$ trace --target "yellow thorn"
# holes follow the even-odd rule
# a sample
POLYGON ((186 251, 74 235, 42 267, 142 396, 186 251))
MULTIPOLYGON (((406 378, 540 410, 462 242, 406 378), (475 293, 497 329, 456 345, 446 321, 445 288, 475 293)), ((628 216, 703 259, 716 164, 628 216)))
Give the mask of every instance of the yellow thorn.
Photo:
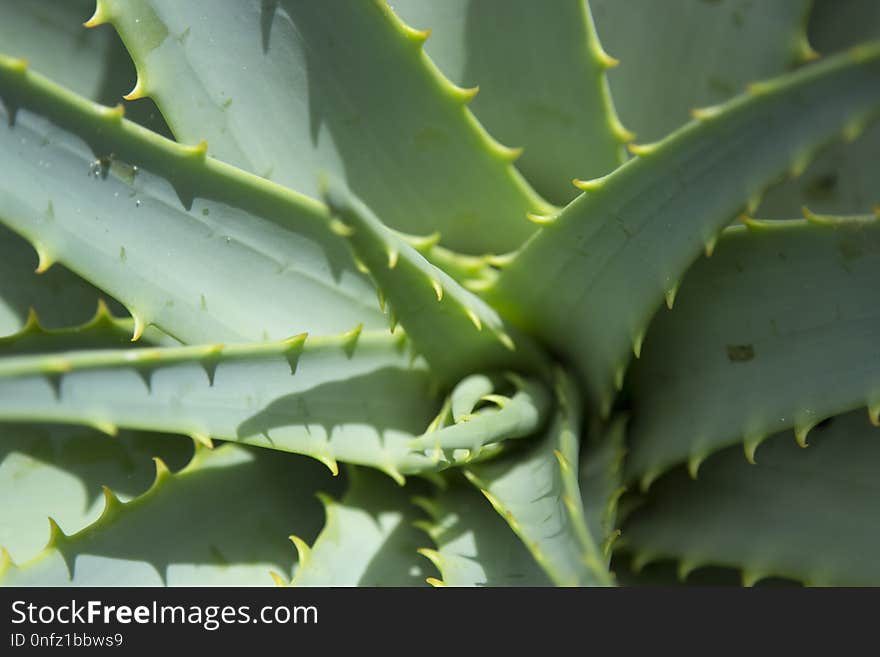
POLYGON ((557 216, 555 215, 542 215, 530 212, 526 215, 528 220, 537 225, 542 226, 546 226, 552 224, 556 220, 557 216))
POLYGON ((608 176, 603 176, 595 179, 584 180, 576 178, 572 180, 572 184, 577 188, 583 191, 590 192, 595 191, 603 187, 608 176))
POLYGON ((197 432, 193 432, 188 435, 195 441, 200 444, 209 449, 213 449, 214 447, 213 441, 209 435, 197 432))
POLYGON ((675 286, 664 292, 666 304, 668 309, 672 311, 674 304, 678 289, 678 286, 675 286))
POLYGON ((144 319, 139 315, 133 312, 131 312, 132 317, 134 321, 134 327, 131 342, 137 342, 142 336, 146 327, 146 323, 144 319))
POLYGON ((350 237, 356 232, 352 227, 339 220, 340 219, 332 218, 329 225, 330 229, 333 233, 342 237, 350 237))
POLYGON ((441 570, 442 562, 442 557, 440 553, 436 550, 428 548, 420 548, 416 549, 417 553, 431 561, 434 566, 441 570))
POLYGON ((704 253, 707 258, 711 258, 714 253, 715 248, 718 240, 718 236, 715 236, 706 241, 704 245, 704 253))
POLYGON ((612 133, 623 143, 631 142, 636 139, 637 134, 625 128, 617 117, 613 116, 610 121, 610 128, 612 133))
POLYGON ((287 587, 288 583, 280 574, 273 570, 270 570, 269 573, 270 576, 277 587, 287 587))
POLYGON ((619 60, 609 55, 600 48, 596 48, 596 56, 599 63, 605 70, 616 67, 620 64, 619 60))
POLYGON ((615 371, 614 376, 614 386, 618 391, 622 390, 624 381, 626 368, 622 366, 615 371))
POLYGON ((565 472, 569 472, 571 467, 570 464, 564 455, 557 449, 553 450, 554 455, 559 463, 561 468, 565 472))
POLYGON ((759 436, 745 438, 743 442, 744 454, 747 462, 753 465, 756 465, 755 455, 757 448, 763 441, 763 437, 759 436))
POLYGON ((428 577, 425 581, 433 587, 438 588, 444 588, 448 586, 442 581, 436 578, 432 577, 428 577))
POLYGON ((203 139, 196 144, 190 146, 184 145, 182 146, 185 150, 190 156, 199 157, 205 157, 208 149, 208 145, 207 140, 203 139))
POLYGON ((640 358, 644 338, 644 334, 643 332, 636 335, 633 340, 633 352, 636 359, 640 358))
POLYGON ((760 580, 765 576, 758 573, 750 573, 744 570, 743 569, 741 577, 742 585, 744 587, 752 587, 760 580))
POLYGON ((685 582, 688 576, 699 567, 699 563, 692 561, 681 560, 676 567, 677 577, 680 582, 685 582))
POLYGON ((497 332, 497 336, 501 343, 510 351, 516 351, 516 346, 512 338, 506 333, 502 331, 497 332))
POLYGON ((463 103, 468 103, 479 93, 480 89, 479 85, 469 88, 454 87, 456 90, 456 94, 463 103))
POLYGON ((645 156, 649 155, 656 150, 656 145, 652 144, 647 144, 641 145, 633 143, 627 144, 627 149, 632 155, 639 156, 645 156))
POLYGON ((689 458, 687 465, 688 472, 691 478, 695 480, 697 479, 700 466, 705 459, 705 456, 701 455, 694 455, 689 458))
POLYGON ((807 438, 809 431, 813 428, 814 424, 806 424, 801 426, 795 425, 794 429, 795 437, 797 443, 799 447, 804 448, 808 447, 807 438))
POLYGON ((104 3, 99 0, 96 3, 96 7, 92 16, 85 22, 82 25, 87 28, 93 28, 109 22, 110 20, 105 3, 104 3))
POLYGON ((88 426, 89 426, 103 433, 108 436, 113 437, 117 436, 119 431, 117 425, 112 422, 104 420, 94 419, 88 422, 88 426))
POLYGON ((657 470, 647 471, 640 479, 639 486, 641 493, 647 493, 654 482, 659 476, 660 472, 657 470))
POLYGON ((288 538, 293 543, 298 555, 299 566, 303 567, 310 561, 311 549, 306 542, 296 535, 291 534, 288 538))
POLYGON ((420 45, 423 44, 430 36, 433 30, 429 29, 419 30, 408 26, 404 26, 407 36, 414 42, 420 45))
POLYGON ((67 536, 54 519, 50 516, 48 519, 50 530, 50 537, 47 546, 57 546, 61 542, 68 538, 67 536))
POLYGON ((721 109, 719 106, 709 106, 711 107, 697 108, 691 108, 690 113, 691 117, 696 120, 705 120, 710 119, 720 113, 721 109))
POLYGON ((134 86, 129 93, 122 96, 127 101, 131 101, 147 97, 148 93, 145 87, 142 76, 138 75, 134 86))
POLYGON ((155 477, 153 487, 160 484, 172 476, 168 467, 160 457, 154 457, 153 459, 155 466, 155 477))
POLYGON ((803 215, 806 220, 812 224, 817 225, 827 225, 832 222, 830 222, 824 217, 820 215, 814 214, 807 206, 802 206, 801 210, 803 215))
POLYGON ((405 477, 394 465, 385 465, 378 468, 387 475, 391 477, 399 486, 403 486, 407 483, 405 477))
POLYGON ((394 269, 398 263, 399 255, 399 251, 394 248, 389 248, 387 256, 388 258, 388 269, 394 269))
POLYGON ((35 248, 38 258, 38 265, 35 270, 35 273, 40 274, 45 273, 56 262, 53 256, 49 252, 47 248, 41 245, 37 244, 35 248))
POLYGON ((508 404, 510 400, 509 398, 503 395, 495 394, 489 394, 483 395, 480 399, 483 401, 487 401, 494 404, 500 408, 504 408, 508 404))
POLYGON ((23 334, 37 332, 41 332, 42 330, 36 310, 33 307, 29 307, 28 314, 24 325, 18 333, 23 334))
POLYGON ((440 282, 435 279, 431 279, 431 284, 437 297, 437 301, 442 301, 443 295, 443 288, 440 282))
POLYGON ((465 311, 468 317, 476 327, 478 331, 482 329, 482 323, 475 311, 470 308, 466 308, 465 311))
POLYGON ((339 475, 339 469, 337 461, 333 457, 326 455, 321 456, 317 456, 316 459, 320 462, 324 464, 331 472, 334 477, 339 475))

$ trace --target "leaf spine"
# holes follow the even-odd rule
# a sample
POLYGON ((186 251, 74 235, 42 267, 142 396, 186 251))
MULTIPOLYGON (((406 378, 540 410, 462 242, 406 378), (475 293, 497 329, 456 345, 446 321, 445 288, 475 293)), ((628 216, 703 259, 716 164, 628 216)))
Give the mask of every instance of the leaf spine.
POLYGON ((127 94, 123 95, 123 99, 130 101, 141 99, 148 96, 148 95, 142 74, 138 74, 134 86, 127 94))
POLYGON ((399 258, 399 251, 395 248, 391 247, 393 248, 389 248, 387 255, 387 264, 389 269, 393 269, 397 266, 399 258))
POLYGON ((354 235, 355 231, 352 227, 336 218, 332 218, 329 224, 330 230, 335 234, 342 237, 349 237, 354 235))
POLYGON ((556 215, 542 215, 530 212, 526 214, 528 220, 535 224, 543 227, 550 225, 554 223, 557 217, 556 215))
POLYGON ((678 285, 675 285, 664 292, 664 294, 666 305, 669 310, 673 310, 675 300, 677 293, 678 289, 678 285))
POLYGON ((443 297, 443 288, 439 280, 434 279, 430 279, 431 284, 436 295, 438 301, 442 301, 443 297))
POLYGON ((627 149, 632 155, 639 156, 647 156, 657 150, 657 144, 643 144, 629 143, 627 145, 627 149))
POLYGON ((269 574, 273 581, 276 587, 287 587, 288 583, 280 574, 273 570, 269 570, 269 574))
POLYGON ((38 258, 38 264, 35 270, 35 273, 40 274, 44 273, 50 269, 55 264, 56 260, 49 251, 48 248, 40 244, 35 244, 35 248, 38 258))
POLYGON ((698 477, 699 469, 702 463, 706 459, 705 455, 700 454, 696 454, 691 456, 688 460, 687 464, 687 468, 689 476, 695 481, 698 477))
POLYGON ((296 550, 300 567, 303 567, 309 563, 311 555, 311 549, 307 543, 296 535, 292 534, 288 538, 293 544, 296 550))
POLYGON ((607 180, 608 176, 597 177, 599 178, 585 180, 576 178, 572 179, 572 183, 576 188, 586 192, 591 192, 596 191, 602 188, 607 180))
POLYGON ((111 19, 106 3, 101 0, 97 0, 95 9, 91 17, 81 25, 87 28, 93 28, 108 23, 111 19))
POLYGON ((636 334, 633 340, 633 352, 636 359, 640 358, 643 343, 644 339, 644 333, 643 331, 636 334))
POLYGON ((482 323, 479 317, 475 311, 470 308, 466 308, 465 312, 468 317, 476 327, 478 331, 482 331, 482 323))

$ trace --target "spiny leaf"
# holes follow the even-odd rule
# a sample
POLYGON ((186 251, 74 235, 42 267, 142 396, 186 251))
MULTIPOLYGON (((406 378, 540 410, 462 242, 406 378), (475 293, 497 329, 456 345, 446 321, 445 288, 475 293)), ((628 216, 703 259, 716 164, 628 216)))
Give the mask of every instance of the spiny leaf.
POLYGON ((219 345, 74 352, 0 358, 0 419, 66 422, 90 425, 113 434, 118 426, 231 440, 314 456, 335 472, 337 460, 371 465, 400 480, 403 474, 437 467, 436 459, 413 452, 407 444, 426 427, 435 411, 431 378, 422 361, 411 362, 401 335, 367 334, 306 340, 303 335, 280 342, 245 345, 219 345))
POLYGON ((872 44, 822 61, 788 76, 753 86, 749 93, 724 105, 709 118, 696 120, 594 185, 530 240, 486 294, 496 308, 512 321, 540 335, 569 357, 581 376, 593 401, 606 416, 610 411, 615 384, 621 384, 630 353, 637 351, 650 317, 665 295, 671 300, 688 265, 715 241, 718 231, 743 209, 743 204, 776 177, 854 121, 863 121, 880 106, 880 45, 872 44))
POLYGON ((527 337, 506 324, 492 308, 481 299, 464 288, 442 270, 426 261, 407 241, 389 229, 360 201, 339 186, 331 186, 324 195, 334 219, 335 229, 347 237, 356 255, 370 272, 390 309, 391 316, 402 325, 418 353, 422 354, 439 377, 450 385, 475 370, 509 368, 543 370, 543 360, 536 345, 527 337))
MULTIPOLYGON (((136 77, 134 66, 119 38, 111 29, 87 30, 82 24, 94 8, 95 0, 28 0, 24 2, 5 2, 0 5, 0 42, 3 52, 27 60, 33 69, 70 88, 75 92, 105 105, 112 105, 121 101, 122 95, 130 89, 136 77)), ((154 103, 149 98, 125 103, 127 117, 159 134, 170 137, 170 133, 154 103)))
POLYGON ((430 497, 415 500, 431 515, 431 521, 421 524, 436 543, 437 549, 425 548, 420 552, 435 565, 440 572, 442 579, 430 583, 453 587, 488 586, 550 586, 551 582, 526 549, 488 502, 477 490, 457 481, 430 497))
POLYGON ((468 88, 479 84, 479 92, 469 106, 489 132, 508 144, 525 148, 515 165, 544 197, 559 203, 569 202, 576 192, 567 182, 573 177, 598 177, 617 167, 623 160, 622 144, 630 138, 617 119, 608 94, 605 71, 617 63, 602 50, 587 4, 581 0, 559 0, 551 6, 530 0, 394 0, 393 10, 411 25, 432 30, 425 46, 426 52, 455 83, 468 88))
POLYGON ((686 278, 674 310, 658 315, 646 338, 643 356, 632 371, 634 418, 629 435, 628 475, 644 477, 645 484, 667 467, 689 459, 695 472, 701 460, 714 450, 743 441, 747 458, 762 461, 762 449, 755 457, 754 450, 768 435, 793 427, 800 443, 808 442, 807 431, 823 419, 854 408, 880 406, 880 359, 876 346, 880 337, 880 311, 876 303, 877 282, 880 278, 880 219, 815 217, 807 221, 755 222, 725 231, 712 258, 697 262, 686 278))
POLYGON ((97 303, 103 296, 100 291, 62 266, 54 267, 41 275, 33 272, 38 266, 38 259, 32 247, 24 240, 0 223, 0 337, 19 332, 24 326, 33 307, 44 326, 57 327, 79 324, 88 320, 97 303))
POLYGON ((436 572, 416 551, 425 544, 425 533, 413 525, 424 516, 411 502, 412 487, 401 488, 385 476, 369 470, 352 467, 346 471, 350 486, 340 502, 322 494, 320 498, 325 507, 326 523, 304 561, 301 557, 291 586, 405 586, 424 585, 427 577, 435 576, 436 572))
POLYGON ((156 460, 156 478, 149 491, 124 504, 109 488, 105 488, 105 510, 96 522, 69 536, 57 528, 43 552, 24 564, 9 564, 0 575, 0 584, 8 586, 53 586, 76 585, 110 586, 155 585, 271 585, 270 568, 290 575, 295 557, 285 537, 293 530, 310 540, 320 528, 323 514, 314 494, 317 487, 331 487, 334 481, 321 466, 304 458, 226 444, 213 450, 198 450, 190 465, 173 476, 161 460, 156 460))
POLYGON ((203 148, 177 145, 121 118, 121 111, 95 105, 53 84, 14 60, 0 57, 0 113, 15 124, 0 132, 0 162, 5 173, 0 184, 0 220, 32 242, 40 255, 41 269, 59 260, 124 303, 142 328, 152 323, 184 342, 274 340, 307 328, 318 334, 338 333, 362 321, 366 328, 382 326, 382 317, 368 282, 356 269, 345 244, 328 230, 323 206, 279 186, 206 157, 203 148), (142 239, 147 229, 152 238, 142 239))
POLYGON ((25 561, 36 555, 45 545, 49 536, 46 518, 51 516, 65 532, 72 533, 95 521, 103 508, 102 485, 110 486, 123 502, 148 490, 154 474, 152 457, 159 456, 175 472, 191 459, 192 449, 190 442, 176 437, 122 431, 114 440, 88 428, 59 425, 36 425, 0 424, 0 498, 5 501, 0 507, 0 542, 17 562, 25 561))
POLYGON ((685 123, 691 109, 715 105, 739 93, 748 82, 785 73, 792 65, 816 57, 806 38, 806 23, 811 0, 775 0, 771 2, 753 2, 749 0, 729 0, 725 2, 686 0, 626 0, 589 0, 604 46, 622 63, 608 74, 613 99, 626 126, 635 131, 641 141, 657 140, 685 123))
POLYGON ((559 372, 556 385, 557 407, 551 426, 537 444, 492 461, 470 466, 465 471, 466 475, 484 494, 493 506, 521 539, 535 559, 557 585, 609 585, 613 582, 599 544, 601 537, 591 535, 586 523, 578 479, 580 412, 577 390, 568 378, 559 372))
POLYGON ((97 5, 98 22, 112 21, 135 60, 139 75, 134 94, 152 96, 181 141, 207 140, 212 155, 317 198, 319 172, 328 172, 342 179, 391 226, 418 235, 440 230, 444 243, 463 252, 505 251, 516 247, 533 231, 525 213, 548 208, 510 165, 516 154, 491 140, 466 108, 469 95, 442 77, 422 50, 426 35, 404 26, 383 1, 303 3, 283 0, 259 4, 225 0, 206 7, 169 0, 100 0, 97 5))
MULTIPOLYGON (((864 126, 853 124, 851 132, 843 143, 836 143, 823 153, 799 176, 769 190, 758 211, 758 215, 765 218, 786 219, 797 215, 801 207, 806 204, 815 212, 835 214, 856 214, 865 212, 880 204, 880 169, 877 165, 877 156, 880 151, 880 125, 864 126)), ((880 4, 874 0, 815 0, 810 20, 810 41, 817 50, 824 55, 845 50, 862 40, 880 38, 880 4)))
POLYGON ((617 512, 618 500, 624 491, 623 470, 627 421, 626 416, 618 416, 606 427, 595 426, 590 432, 580 458, 580 469, 578 475, 580 493, 583 503, 585 520, 589 533, 601 547, 607 563, 611 556, 611 547, 620 533, 617 523, 617 512))
POLYGON ((415 450, 423 450, 428 453, 461 449, 470 451, 465 460, 476 458, 485 446, 507 440, 532 436, 544 426, 552 409, 553 401, 543 382, 512 376, 515 392, 509 396, 498 394, 483 395, 482 399, 492 403, 486 407, 459 417, 451 425, 423 435, 410 443, 410 447, 415 450))
POLYGON ((746 463, 737 449, 731 448, 709 459, 701 469, 698 481, 692 481, 681 469, 662 478, 651 491, 649 502, 629 519, 622 533, 626 548, 641 556, 641 562, 672 558, 693 568, 704 565, 719 565, 742 569, 745 584, 776 575, 818 585, 877 585, 880 581, 880 564, 875 557, 880 531, 876 510, 880 500, 876 471, 880 453, 880 430, 870 425, 863 413, 856 412, 834 418, 828 427, 816 430, 814 442, 808 450, 800 450, 788 436, 775 436, 763 447, 757 466, 746 463))

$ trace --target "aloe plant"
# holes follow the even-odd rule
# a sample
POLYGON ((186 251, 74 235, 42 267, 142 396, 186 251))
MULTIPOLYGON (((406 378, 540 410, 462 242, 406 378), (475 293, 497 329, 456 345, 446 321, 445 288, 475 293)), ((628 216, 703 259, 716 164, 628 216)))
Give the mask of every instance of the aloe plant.
POLYGON ((494 0, 301 1, 37 0, 0 7, 0 424, 0 581, 5 585, 635 585, 662 582, 670 562, 682 582, 779 579, 808 584, 880 585, 877 469, 880 414, 880 218, 880 132, 869 123, 880 107, 880 14, 871 0, 716 1, 494 0))

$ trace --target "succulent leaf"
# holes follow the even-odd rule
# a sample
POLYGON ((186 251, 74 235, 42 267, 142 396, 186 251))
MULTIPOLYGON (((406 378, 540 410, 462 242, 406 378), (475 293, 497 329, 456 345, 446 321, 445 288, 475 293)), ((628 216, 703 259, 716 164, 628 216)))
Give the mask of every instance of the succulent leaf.
POLYGON ((696 120, 656 145, 650 152, 631 160, 566 207, 556 220, 533 237, 501 273, 496 284, 484 294, 497 310, 524 329, 537 333, 572 360, 594 403, 606 417, 610 411, 615 384, 620 384, 631 353, 637 351, 650 317, 665 294, 669 303, 688 265, 715 241, 718 231, 743 209, 743 204, 794 163, 839 132, 854 119, 863 120, 880 107, 880 44, 875 43, 820 61, 790 75, 752 87, 749 93, 725 104, 712 117, 696 120))
POLYGON ((434 577, 437 571, 417 553, 426 541, 425 532, 413 524, 423 520, 424 514, 411 501, 412 491, 410 487, 402 488, 385 476, 370 470, 352 467, 346 470, 350 488, 339 502, 322 494, 320 498, 325 508, 326 522, 317 539, 308 552, 308 560, 300 560, 291 586, 406 586, 425 585, 427 577, 434 577))
POLYGON ((620 540, 627 550, 642 556, 642 562, 671 558, 692 565, 719 565, 741 569, 745 583, 752 583, 769 576, 781 576, 816 585, 878 585, 880 578, 876 550, 880 535, 876 509, 880 499, 875 468, 880 456, 880 430, 869 423, 863 412, 855 412, 834 418, 828 427, 817 429, 810 449, 802 450, 788 436, 780 435, 767 440, 756 465, 748 464, 734 447, 710 458, 701 468, 699 479, 693 482, 681 468, 661 479, 652 487, 648 502, 628 519, 620 540))
POLYGON ((204 150, 171 142, 121 118, 119 112, 90 103, 7 58, 0 58, 0 93, 6 118, 14 121, 10 129, 0 130, 0 157, 5 172, 0 189, 0 220, 34 244, 41 257, 41 269, 57 259, 125 304, 142 328, 152 323, 184 342, 267 340, 278 339, 307 328, 317 334, 337 334, 360 322, 367 328, 381 327, 383 320, 368 280, 358 272, 345 244, 328 229, 323 206, 289 190, 205 156, 204 150), (141 238, 147 225, 152 238, 141 238))
POLYGON ((17 502, 0 504, 0 545, 7 549, 13 560, 20 563, 32 558, 45 546, 49 536, 46 518, 51 516, 63 531, 72 533, 95 521, 104 507, 101 486, 110 486, 123 502, 146 491, 154 478, 153 457, 160 457, 173 472, 184 466, 192 456, 192 443, 174 437, 124 431, 112 439, 89 428, 52 425, 0 424, 0 498, 17 502))
POLYGON ((763 450, 753 452, 765 437, 793 427, 800 442, 806 442, 809 429, 824 419, 852 409, 880 404, 880 358, 875 347, 880 339, 880 310, 874 301, 880 273, 880 218, 835 218, 811 216, 810 221, 758 222, 725 230, 714 255, 695 264, 684 281, 673 311, 658 314, 646 337, 643 354, 632 373, 633 422, 629 434, 628 476, 644 478, 644 484, 668 467, 687 460, 697 463, 717 449, 742 441, 749 459, 761 462, 763 450))
MULTIPOLYGON (((808 205, 814 212, 828 214, 860 214, 880 205, 880 171, 876 163, 880 147, 880 124, 865 125, 855 122, 845 142, 833 144, 814 161, 801 175, 769 190, 757 212, 758 216, 776 219, 786 219, 797 215, 803 205, 808 205)), ((871 0, 814 0, 810 21, 810 41, 821 54, 825 55, 846 50, 859 41, 880 38, 880 4, 871 0)))
POLYGON ((107 297, 102 292, 62 266, 57 266, 41 274, 34 272, 39 263, 33 248, 24 240, 0 223, 0 336, 6 336, 20 331, 25 325, 33 309, 44 326, 54 328, 84 323, 92 316, 99 300, 107 297))
POLYGON ((431 515, 431 520, 422 525, 437 544, 437 549, 425 548, 420 553, 432 562, 440 572, 442 579, 429 582, 435 585, 456 587, 491 586, 550 586, 551 582, 521 542, 483 496, 474 488, 457 481, 430 497, 415 500, 431 515))
POLYGON ((605 47, 622 63, 608 73, 611 92, 624 123, 644 142, 658 140, 687 121, 691 109, 714 106, 741 92, 748 82, 784 74, 794 65, 816 57, 807 40, 806 27, 811 0, 776 0, 772 2, 753 2, 749 0, 731 0, 727 2, 676 0, 657 2, 650 0, 588 0, 605 47))
POLYGON ((424 47, 429 56, 454 83, 465 88, 479 85, 479 92, 468 106, 493 135, 505 143, 524 149, 515 164, 536 190, 555 203, 567 203, 577 192, 568 183, 573 177, 596 178, 616 168, 624 159, 623 143, 631 138, 617 120, 607 89, 606 70, 617 63, 602 50, 587 4, 581 0, 556 1, 550 13, 542 3, 529 0, 394 0, 393 10, 411 26, 430 28, 431 34, 424 47))
POLYGON ((137 94, 153 97, 180 140, 195 143, 206 138, 211 155, 318 199, 318 174, 327 172, 343 180, 392 227, 417 235, 440 231, 444 244, 460 251, 478 254, 515 248, 534 230, 525 213, 548 208, 512 167, 513 154, 490 139, 465 106, 469 96, 442 77, 422 50, 425 35, 403 25, 383 1, 373 0, 353 4, 338 0, 318 3, 286 1, 251 3, 228 0, 213 4, 210 13, 195 4, 167 0, 99 0, 101 18, 113 22, 138 67, 137 94), (405 97, 407 102, 388 102, 395 97, 405 97))
POLYGON ((442 270, 428 262, 411 244, 388 228, 361 202, 339 187, 334 187, 326 191, 325 200, 335 221, 336 230, 347 237, 357 257, 368 269, 389 306, 393 322, 397 320, 406 331, 416 351, 425 357, 432 369, 445 383, 452 384, 476 370, 516 367, 540 371, 545 368, 538 348, 530 339, 505 323, 494 309, 477 296, 464 288, 442 270))
POLYGON ((125 504, 108 488, 104 488, 105 508, 99 520, 68 536, 50 521, 54 531, 45 549, 34 558, 21 564, 9 563, 0 568, 0 584, 7 586, 54 586, 77 585, 107 586, 158 585, 272 585, 270 570, 291 574, 295 557, 285 536, 294 531, 310 540, 317 533, 323 518, 321 506, 313 496, 317 487, 331 487, 334 481, 320 465, 301 457, 225 444, 213 450, 201 449, 182 471, 172 475, 161 460, 156 460, 156 477, 150 489, 125 504), (235 530, 231 532, 230 517, 235 519, 235 530))
POLYGON ((468 466, 464 473, 484 494, 493 506, 521 539, 537 562, 556 585, 611 585, 613 581, 600 547, 601 537, 592 535, 585 522, 585 515, 578 478, 580 435, 580 408, 577 389, 571 380, 559 372, 556 386, 557 408, 550 427, 535 445, 488 462, 468 466))
POLYGON ((295 337, 281 342, 244 345, 209 345, 70 352, 8 357, 0 361, 0 419, 20 421, 30 419, 91 425, 113 434, 118 427, 195 435, 253 444, 276 450, 297 452, 319 459, 335 472, 338 460, 371 465, 400 480, 402 474, 437 468, 437 459, 413 452, 408 444, 428 423, 436 410, 432 392, 433 382, 422 361, 411 362, 402 336, 379 333, 331 338, 295 337))

